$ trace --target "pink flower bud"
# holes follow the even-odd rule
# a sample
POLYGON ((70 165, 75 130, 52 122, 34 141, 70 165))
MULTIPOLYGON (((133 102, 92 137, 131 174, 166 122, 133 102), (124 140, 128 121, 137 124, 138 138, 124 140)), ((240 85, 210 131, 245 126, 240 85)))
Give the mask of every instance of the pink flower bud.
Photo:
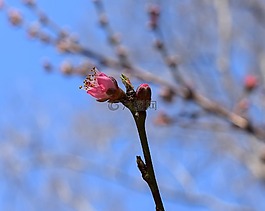
POLYGON ((160 14, 160 7, 157 5, 150 5, 148 9, 149 17, 150 18, 149 21, 149 27, 152 29, 156 29, 158 23, 158 19, 160 14))
POLYGON ((136 93, 136 103, 137 108, 139 111, 143 111, 148 110, 146 109, 150 106, 151 100, 151 89, 148 84, 142 84, 137 88, 136 93))
POLYGON ((167 114, 163 112, 160 112, 156 117, 154 120, 154 123, 159 126, 165 126, 169 125, 173 123, 173 119, 167 114))
POLYGON ((148 11, 149 15, 152 16, 159 16, 160 14, 160 9, 159 5, 158 5, 153 4, 149 6, 148 11))
MULTIPOLYGON (((87 91, 86 92, 98 100, 96 101, 103 102, 108 100, 111 102, 117 101, 124 93, 118 86, 117 81, 112 77, 108 76, 105 74, 99 71, 95 68, 92 69, 92 74, 87 76, 85 80, 84 81, 84 85, 83 89, 87 91)), ((83 86, 79 87, 82 88, 82 87, 83 86)))
POLYGON ((244 84, 245 88, 247 91, 251 91, 255 88, 257 87, 258 83, 258 82, 257 78, 253 75, 248 75, 245 77, 244 84))
POLYGON ((19 11, 15 9, 12 9, 8 11, 8 17, 10 22, 13 26, 17 26, 21 25, 23 20, 22 21, 22 16, 20 12, 21 11, 19 11))

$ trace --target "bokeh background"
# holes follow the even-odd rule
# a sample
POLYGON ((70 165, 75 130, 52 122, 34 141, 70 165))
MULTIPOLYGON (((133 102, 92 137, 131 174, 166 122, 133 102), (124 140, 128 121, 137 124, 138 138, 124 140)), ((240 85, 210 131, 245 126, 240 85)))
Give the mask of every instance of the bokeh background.
POLYGON ((113 210, 154 210, 155 206, 149 190, 136 165, 135 156, 142 153, 134 122, 128 110, 119 104, 114 110, 108 103, 100 103, 78 88, 93 66, 116 78, 122 88, 119 78, 120 73, 128 74, 136 88, 141 83, 149 82, 156 107, 148 109, 147 131, 158 182, 166 210, 264 210, 265 149, 264 120, 265 103, 264 92, 264 68, 265 4, 264 0, 257 0, 139 1, 126 0, 106 1, 64 1, 0 0, 0 65, 1 69, 0 86, 0 210, 84 210, 88 211, 113 210), (202 103, 197 98, 187 97, 187 89, 209 99, 209 104, 202 103), (241 124, 242 119, 237 127, 231 115, 242 118, 248 125, 241 124), (220 107, 230 112, 227 116, 220 112, 220 107), (206 109, 208 104, 214 105, 212 109, 206 109))

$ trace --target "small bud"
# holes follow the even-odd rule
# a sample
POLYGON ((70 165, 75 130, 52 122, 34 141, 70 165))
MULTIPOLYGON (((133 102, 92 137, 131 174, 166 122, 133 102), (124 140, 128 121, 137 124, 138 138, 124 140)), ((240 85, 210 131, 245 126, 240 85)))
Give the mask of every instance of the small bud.
POLYGON ((142 84, 137 88, 136 93, 136 106, 138 111, 143 111, 148 110, 146 109, 150 106, 151 100, 151 89, 148 84, 142 84))
POLYGON ((81 46, 73 42, 69 44, 71 45, 70 46, 69 51, 72 53, 76 53, 81 51, 83 49, 80 47, 81 46))
POLYGON ((153 4, 149 6, 148 11, 149 15, 152 16, 159 16, 160 14, 160 9, 159 5, 158 5, 153 4))
POLYGON ((167 102, 172 102, 175 95, 175 92, 171 89, 167 87, 163 87, 159 94, 162 99, 167 102))
POLYGON ((31 38, 35 38, 38 36, 39 30, 39 26, 37 24, 33 24, 29 26, 27 30, 28 36, 31 38))
POLYGON ((165 126, 169 125, 173 123, 173 119, 167 114, 163 112, 160 112, 154 120, 154 124, 155 124, 159 126, 165 126))
POLYGON ((61 53, 65 53, 70 51, 70 45, 68 41, 66 40, 68 39, 59 39, 56 44, 56 46, 57 50, 61 53))
POLYGON ((106 26, 108 23, 108 19, 106 15, 105 14, 101 14, 99 18, 99 22, 101 26, 106 26))
POLYGON ((149 17, 149 27, 154 30, 155 29, 157 28, 159 15, 160 15, 160 7, 157 5, 154 4, 150 5, 148 9, 149 17))
POLYGON ((43 68, 44 68, 46 72, 51 72, 53 67, 52 66, 51 62, 47 60, 44 60, 43 63, 43 68))
POLYGON ((246 91, 251 91, 256 88, 258 84, 258 80, 257 80, 256 76, 252 75, 247 75, 244 80, 244 86, 246 91))
POLYGON ((113 34, 113 35, 109 37, 109 42, 112 44, 118 44, 120 41, 120 36, 117 34, 113 34))
POLYGON ((22 24, 22 16, 21 14, 18 10, 12 9, 8 12, 8 16, 10 23, 14 26, 18 26, 22 24))
POLYGON ((30 7, 35 6, 35 0, 23 0, 23 3, 27 5, 28 6, 32 6, 30 7))
POLYGON ((140 156, 136 156, 136 159, 137 165, 143 176, 143 177, 146 176, 147 172, 147 168, 145 163, 143 161, 140 156))
POLYGON ((89 70, 90 70, 96 65, 94 65, 88 61, 85 61, 81 63, 76 69, 77 73, 81 75, 87 75, 89 70))
POLYGON ((154 44, 155 48, 158 48, 156 49, 160 50, 164 48, 164 45, 162 41, 160 40, 155 40, 154 44))
POLYGON ((69 32, 67 30, 63 29, 62 28, 59 32, 59 39, 63 39, 69 36, 69 32))
POLYGON ((126 75, 122 74, 121 73, 121 77, 120 77, 122 81, 122 82, 124 85, 126 89, 126 91, 127 93, 133 91, 134 93, 134 88, 130 80, 126 75))
POLYGON ((116 52, 119 57, 123 57, 123 58, 127 56, 127 52, 126 48, 122 46, 118 46, 116 49, 116 52))
POLYGON ((44 14, 40 14, 39 17, 40 24, 41 23, 45 25, 49 22, 49 21, 48 17, 44 14))
POLYGON ((51 40, 50 36, 44 33, 40 33, 39 35, 39 39, 44 43, 49 43, 51 40))
POLYGON ((65 61, 61 64, 60 69, 64 75, 65 74, 68 75, 72 73, 74 68, 73 69, 73 65, 69 62, 67 61, 65 61))
POLYGON ((169 67, 175 68, 177 66, 178 62, 177 60, 178 60, 176 56, 169 56, 166 58, 166 62, 169 67))

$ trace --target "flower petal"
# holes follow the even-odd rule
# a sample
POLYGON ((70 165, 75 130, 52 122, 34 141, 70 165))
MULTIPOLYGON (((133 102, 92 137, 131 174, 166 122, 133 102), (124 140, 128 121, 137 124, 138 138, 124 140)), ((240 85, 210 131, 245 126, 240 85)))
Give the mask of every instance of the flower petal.
POLYGON ((105 93, 107 92, 102 91, 101 87, 94 87, 92 88, 88 90, 87 89, 87 93, 96 98, 99 99, 108 97, 109 96, 105 93))
POLYGON ((99 85, 102 85, 104 87, 104 91, 108 90, 110 88, 116 89, 116 85, 111 78, 103 76, 98 76, 100 77, 96 77, 98 78, 96 79, 99 85))

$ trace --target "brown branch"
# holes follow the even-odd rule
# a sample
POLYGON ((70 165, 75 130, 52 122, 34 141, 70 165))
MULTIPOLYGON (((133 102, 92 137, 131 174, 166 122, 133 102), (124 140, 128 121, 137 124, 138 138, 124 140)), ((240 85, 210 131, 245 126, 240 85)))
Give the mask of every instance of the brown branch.
POLYGON ((105 34, 108 39, 109 43, 114 50, 118 59, 120 65, 125 67, 130 66, 131 66, 126 50, 122 45, 120 39, 120 37, 116 34, 112 28, 108 19, 107 16, 105 9, 104 4, 101 0, 98 0, 94 1, 95 8, 97 12, 100 25, 104 31, 105 34))
POLYGON ((202 108, 206 111, 211 113, 224 119, 243 131, 244 131, 255 136, 255 137, 265 143, 265 131, 258 127, 253 124, 250 120, 239 115, 227 109, 222 105, 200 94, 193 89, 189 87, 183 87, 179 88, 169 82, 165 80, 160 77, 154 75, 149 72, 143 72, 143 70, 135 69, 131 72, 132 75, 140 79, 151 82, 166 86, 173 90, 177 95, 183 98, 188 100, 192 100, 196 103, 202 108))
POLYGON ((164 211, 163 203, 160 194, 156 179, 152 162, 151 154, 149 149, 148 142, 146 134, 145 127, 146 111, 140 111, 136 113, 139 115, 137 115, 132 112, 136 124, 140 139, 143 152, 145 160, 146 163, 143 162, 140 156, 137 156, 136 159, 138 167, 142 175, 142 178, 145 180, 149 187, 152 193, 153 198, 156 205, 156 211, 164 211))
POLYGON ((149 15, 149 26, 152 31, 154 35, 156 40, 155 43, 155 47, 158 52, 159 52, 162 59, 165 64, 169 69, 171 73, 177 84, 184 85, 185 83, 179 69, 178 63, 175 58, 171 57, 169 53, 168 47, 167 47, 165 39, 163 35, 162 28, 160 25, 160 20, 159 22, 160 16, 160 6, 155 4, 151 4, 149 7, 148 11, 149 15))

